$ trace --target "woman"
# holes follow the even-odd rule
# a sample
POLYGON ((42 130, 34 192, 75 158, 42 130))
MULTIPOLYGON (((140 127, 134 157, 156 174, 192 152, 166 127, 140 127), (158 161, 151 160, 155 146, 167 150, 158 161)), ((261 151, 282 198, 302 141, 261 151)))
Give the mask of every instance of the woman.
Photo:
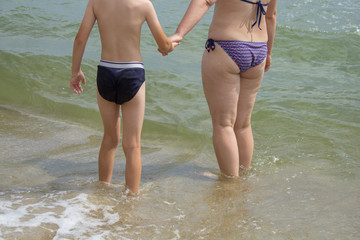
POLYGON ((213 129, 213 143, 216 156, 221 172, 227 175, 238 176, 240 168, 248 169, 251 163, 254 143, 251 125, 251 116, 257 94, 265 71, 269 70, 271 62, 271 54, 276 28, 276 8, 277 0, 267 0, 263 2, 256 0, 251 1, 245 0, 192 0, 188 9, 178 27, 175 34, 169 38, 174 42, 180 42, 183 38, 200 20, 212 5, 215 4, 213 19, 209 29, 208 38, 202 60, 202 78, 204 91, 212 119, 213 129))

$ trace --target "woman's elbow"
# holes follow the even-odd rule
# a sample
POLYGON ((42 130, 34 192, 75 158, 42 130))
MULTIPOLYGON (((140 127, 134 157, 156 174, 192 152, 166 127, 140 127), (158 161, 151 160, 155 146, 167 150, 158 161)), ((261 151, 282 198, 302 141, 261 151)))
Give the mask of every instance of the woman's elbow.
POLYGON ((205 0, 206 5, 209 7, 210 7, 217 1, 215 0, 205 0))
POLYGON ((266 19, 269 20, 276 20, 277 14, 276 8, 275 10, 271 11, 272 12, 267 12, 267 14, 265 16, 266 19))

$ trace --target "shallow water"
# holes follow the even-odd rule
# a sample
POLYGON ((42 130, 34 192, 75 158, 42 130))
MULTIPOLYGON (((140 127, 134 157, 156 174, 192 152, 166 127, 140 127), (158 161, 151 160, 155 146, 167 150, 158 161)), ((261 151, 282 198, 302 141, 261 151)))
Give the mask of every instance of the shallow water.
MULTIPOLYGON (((272 70, 266 74, 255 105, 252 124, 254 129, 255 147, 252 169, 244 172, 238 179, 220 177, 211 142, 211 123, 201 84, 200 63, 211 12, 193 30, 171 56, 163 58, 156 51, 155 43, 145 25, 143 31, 142 50, 146 71, 147 90, 146 113, 142 137, 143 173, 139 196, 132 198, 123 196, 124 174, 124 155, 119 147, 117 154, 112 186, 97 182, 97 156, 102 134, 102 127, 96 102, 95 73, 100 54, 98 34, 94 28, 84 58, 83 70, 87 78, 87 84, 81 97, 73 94, 68 87, 70 73, 72 44, 87 1, 0 1, 0 239, 358 239, 360 235, 360 158, 360 96, 360 19, 357 13, 359 9, 354 0, 341 1, 280 1, 278 9, 278 27, 274 49, 272 70)), ((186 9, 188 1, 177 2, 158 0, 153 2, 166 33, 170 36, 186 9)))

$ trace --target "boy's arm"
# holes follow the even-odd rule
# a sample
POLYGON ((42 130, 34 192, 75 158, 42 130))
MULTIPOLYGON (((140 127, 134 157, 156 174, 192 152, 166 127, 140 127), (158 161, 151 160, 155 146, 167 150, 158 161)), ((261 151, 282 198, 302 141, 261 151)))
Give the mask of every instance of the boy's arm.
POLYGON ((152 33, 157 44, 159 49, 158 50, 163 53, 167 53, 172 51, 176 45, 171 42, 164 33, 159 21, 154 8, 151 2, 149 1, 148 0, 146 11, 146 15, 145 20, 146 20, 150 30, 152 33))
POLYGON ((175 41, 180 42, 188 32, 190 32, 194 26, 198 23, 205 14, 216 1, 217 0, 192 0, 184 16, 179 24, 179 25, 174 35, 169 38, 173 41, 175 41))
POLYGON ((81 63, 86 44, 91 31, 96 20, 93 10, 93 0, 89 0, 88 5, 87 5, 83 19, 77 34, 75 38, 73 47, 72 64, 72 74, 70 82, 70 86, 74 92, 78 94, 82 92, 82 88, 80 82, 85 85, 85 79, 84 75, 81 70, 81 63))
POLYGON ((268 50, 267 54, 267 58, 266 62, 265 71, 267 71, 270 69, 271 61, 271 54, 274 40, 275 36, 276 26, 276 15, 277 13, 276 8, 277 0, 271 0, 267 9, 267 12, 265 16, 266 22, 268 39, 267 46, 268 50))

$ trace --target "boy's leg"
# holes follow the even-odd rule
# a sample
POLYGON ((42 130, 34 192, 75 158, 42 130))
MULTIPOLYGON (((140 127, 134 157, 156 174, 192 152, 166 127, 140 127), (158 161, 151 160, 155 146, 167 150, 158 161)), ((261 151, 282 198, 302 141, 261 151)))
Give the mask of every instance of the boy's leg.
POLYGON ((110 183, 111 181, 113 169, 114 160, 116 148, 120 139, 120 128, 119 105, 115 103, 108 101, 104 99, 97 93, 98 104, 104 127, 104 134, 99 154, 98 165, 99 163, 99 180, 110 183))
POLYGON ((142 165, 141 160, 141 134, 143 123, 145 108, 145 82, 143 84, 134 98, 128 102, 124 103, 121 107, 122 111, 123 123, 123 133, 122 144, 126 159, 125 180, 126 187, 133 193, 137 193, 140 185, 142 165))
POLYGON ((265 61, 264 62, 255 67, 251 68, 245 72, 240 75, 240 83, 241 83, 236 122, 234 127, 238 145, 239 155, 239 165, 247 170, 250 166, 253 154, 254 144, 253 135, 251 125, 251 118, 252 112, 255 102, 256 96, 260 87, 263 77, 264 73, 265 61))

